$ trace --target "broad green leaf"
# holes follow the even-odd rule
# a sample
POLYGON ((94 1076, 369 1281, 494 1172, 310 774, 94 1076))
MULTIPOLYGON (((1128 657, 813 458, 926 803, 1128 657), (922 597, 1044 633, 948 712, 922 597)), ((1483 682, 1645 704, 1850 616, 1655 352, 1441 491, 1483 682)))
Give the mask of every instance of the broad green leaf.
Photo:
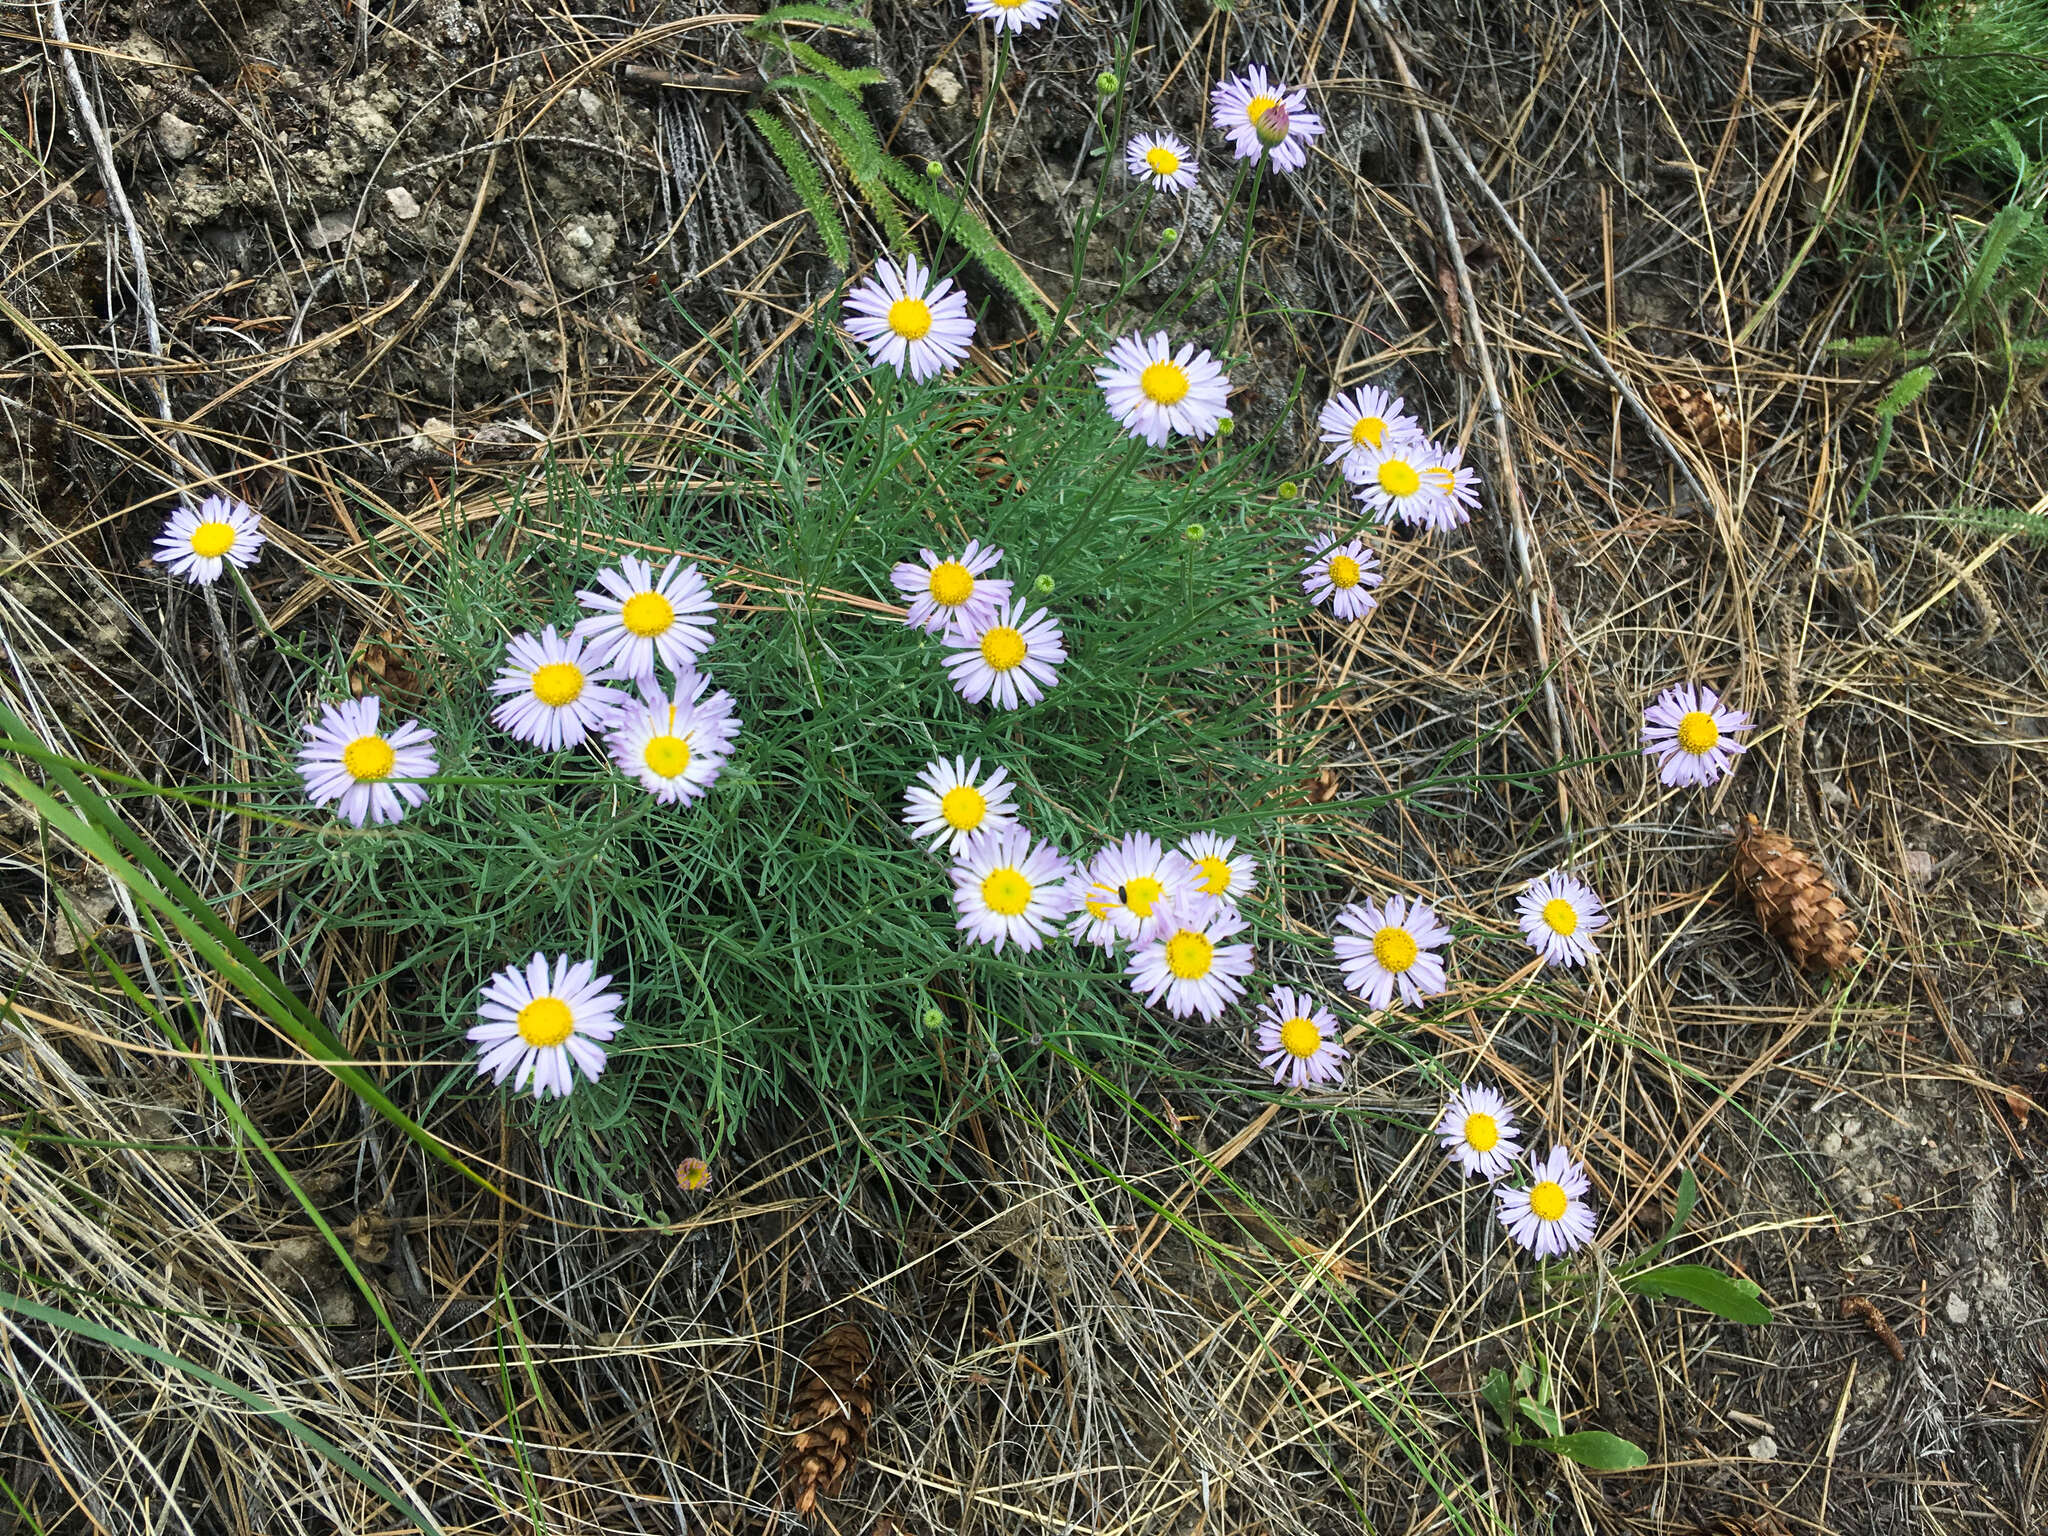
POLYGON ((1558 1436, 1562 1431, 1562 1420, 1553 1406, 1534 1397, 1524 1396, 1519 1399, 1518 1406, 1522 1414, 1538 1427, 1547 1436, 1558 1436))
POLYGON ((1633 1260, 1632 1269, 1654 1263, 1663 1250, 1679 1235, 1696 1206, 1698 1198, 1698 1183, 1690 1169, 1682 1169, 1671 1222, 1665 1233, 1633 1260))
POLYGON ((1771 1324, 1773 1312, 1758 1299, 1758 1289, 1753 1283, 1698 1264, 1669 1264, 1621 1279, 1622 1288, 1639 1295, 1677 1297, 1734 1322, 1755 1326, 1771 1324))
POLYGON ((1624 1471, 1642 1467, 1648 1463, 1647 1453, 1632 1442, 1604 1431, 1584 1431, 1524 1442, 1529 1446, 1551 1451, 1597 1471, 1624 1471))
POLYGON ((1497 1367, 1489 1373, 1480 1389, 1481 1396, 1493 1407, 1503 1423, 1512 1429, 1513 1423, 1514 1387, 1505 1371, 1497 1367))

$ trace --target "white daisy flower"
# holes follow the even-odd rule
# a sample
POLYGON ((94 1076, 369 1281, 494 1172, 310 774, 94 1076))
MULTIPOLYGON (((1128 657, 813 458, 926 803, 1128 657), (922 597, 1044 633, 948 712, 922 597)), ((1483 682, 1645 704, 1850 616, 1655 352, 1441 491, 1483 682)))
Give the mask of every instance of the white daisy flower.
POLYGON ((1351 932, 1334 936, 1333 947, 1348 988, 1378 1010, 1392 1007, 1396 993, 1407 1006, 1420 1006, 1424 998, 1445 992, 1446 980, 1442 958, 1435 952, 1452 937, 1427 904, 1394 896, 1381 907, 1368 903, 1345 907, 1335 921, 1351 932))
POLYGON ((1455 446, 1429 443, 1430 453, 1423 469, 1424 482, 1439 492, 1439 499, 1431 526, 1440 531, 1449 531, 1456 526, 1468 523, 1481 504, 1477 471, 1462 465, 1462 450, 1455 446))
POLYGON ((567 1096, 575 1087, 578 1068, 588 1081, 597 1082, 607 1062, 602 1042, 609 1042, 621 1026, 615 1015, 624 1002, 621 994, 605 991, 612 977, 594 974, 594 963, 558 955, 551 969, 545 955, 537 952, 524 967, 510 966, 485 983, 478 1012, 483 1022, 469 1030, 466 1038, 482 1046, 476 1071, 501 1085, 511 1075, 515 1092, 531 1087, 534 1098, 567 1096))
POLYGON ((623 774, 638 781, 661 804, 688 804, 703 796, 719 777, 742 723, 732 715, 733 700, 725 690, 710 691, 710 678, 686 672, 677 678, 673 696, 665 695, 651 676, 641 681, 641 697, 628 700, 618 714, 608 743, 615 763, 623 774))
POLYGON ((1342 464, 1346 479, 1357 479, 1354 470, 1370 452, 1385 446, 1418 445, 1427 438, 1417 418, 1406 412, 1404 400, 1374 386, 1363 386, 1349 393, 1336 393, 1322 408, 1319 418, 1319 438, 1331 448, 1323 463, 1342 464))
POLYGON ((320 720, 305 725, 306 740, 297 763, 309 798, 316 807, 335 801, 336 815, 353 825, 396 823, 427 799, 426 785, 414 781, 433 777, 439 765, 430 743, 435 733, 415 722, 407 722, 387 734, 378 731, 380 700, 372 694, 336 705, 322 704, 320 720))
POLYGON ((929 839, 934 849, 957 852, 975 835, 1015 826, 1018 820, 1012 807, 1013 786, 1003 768, 996 766, 986 779, 981 778, 982 762, 978 757, 970 766, 963 756, 949 762, 941 758, 926 765, 905 793, 906 809, 902 819, 916 839, 929 839))
POLYGON ((875 276, 849 292, 843 306, 853 314, 844 321, 847 329, 866 346, 872 363, 893 369, 921 383, 964 362, 976 330, 964 292, 955 288, 950 278, 932 282, 933 274, 912 255, 899 266, 887 257, 876 262, 875 276))
POLYGON ((584 653, 584 641, 573 633, 564 641, 550 624, 538 636, 523 634, 513 637, 507 646, 507 662, 490 685, 491 692, 507 700, 492 711, 491 720, 513 736, 543 750, 556 751, 582 743, 590 735, 608 732, 630 694, 603 684, 623 680, 617 671, 594 667, 584 653))
POLYGON ((990 700, 999 708, 1011 710, 1041 702, 1046 691, 1057 683, 1056 668, 1067 659, 1060 627, 1042 608, 1027 618, 1017 616, 1006 598, 984 624, 951 627, 944 642, 951 652, 943 661, 955 688, 969 704, 990 700))
POLYGON ((671 559, 657 578, 649 562, 626 555, 619 570, 602 569, 596 578, 605 591, 578 591, 579 603, 594 614, 576 624, 573 635, 593 641, 593 661, 634 679, 653 677, 657 658, 678 675, 695 671, 696 659, 712 643, 716 602, 694 563, 682 568, 679 559, 671 559))
POLYGON ((1747 712, 1723 707, 1716 691, 1700 685, 1686 684, 1663 691, 1646 712, 1642 740, 1644 754, 1659 761, 1661 782, 1667 786, 1711 785, 1731 772, 1736 757, 1747 749, 1745 744, 1733 739, 1732 733, 1750 728, 1751 718, 1747 712))
POLYGON ((1220 942, 1245 929, 1245 922, 1234 910, 1207 901, 1203 907, 1177 911, 1169 907, 1153 938, 1133 950, 1126 969, 1133 991, 1150 1006, 1164 999, 1169 1013, 1177 1018, 1194 1013, 1211 1022, 1246 991, 1243 979, 1254 971, 1253 949, 1249 943, 1229 944, 1220 942))
POLYGON ((1438 483, 1424 474, 1439 456, 1429 444, 1399 443, 1366 451, 1357 459, 1356 494, 1382 523, 1397 518, 1410 525, 1446 529, 1456 526, 1461 519, 1440 505, 1445 496, 1438 483))
POLYGON ((1174 352, 1165 331, 1146 338, 1137 332, 1116 341, 1109 350, 1106 363, 1093 370, 1112 417, 1154 448, 1164 447, 1172 433, 1199 439, 1212 435, 1221 420, 1228 418, 1229 380, 1206 349, 1198 353, 1191 342, 1174 352))
POLYGON ((1192 152, 1186 144, 1171 134, 1138 134, 1127 144, 1126 163, 1129 174, 1163 191, 1185 191, 1197 185, 1197 164, 1192 152))
POLYGON ((1286 87, 1273 80, 1262 67, 1255 65, 1217 85, 1212 92, 1212 124, 1231 138, 1236 157, 1256 161, 1268 156, 1276 170, 1290 174, 1306 164, 1308 143, 1321 136, 1325 128, 1319 116, 1308 110, 1307 96, 1303 89, 1286 87))
POLYGON ((989 21, 998 33, 1006 30, 1019 34, 1027 28, 1035 27, 1056 16, 1059 0, 966 0, 966 10, 970 16, 989 21))
POLYGON ((1492 1182, 1505 1176, 1521 1153, 1514 1112, 1502 1094, 1483 1086, 1465 1085, 1451 1098, 1434 1129, 1448 1158, 1469 1176, 1481 1176, 1492 1182))
POLYGON ((255 511, 242 502, 219 495, 205 496, 197 510, 182 504, 172 512, 156 542, 154 559, 171 572, 198 586, 218 581, 229 563, 244 569, 255 562, 265 541, 255 511))
POLYGON ((984 576, 1004 555, 1000 548, 986 547, 971 539, 962 555, 941 557, 929 549, 920 550, 921 562, 905 561, 893 566, 890 579, 897 590, 910 598, 905 623, 931 633, 941 633, 951 624, 981 625, 990 621, 997 606, 1011 599, 1012 581, 984 576))
POLYGON ((1532 881, 1517 899, 1519 924, 1531 948, 1549 965, 1574 966, 1591 962, 1599 954, 1590 936, 1610 922, 1598 895, 1585 882, 1561 869, 1554 869, 1532 881))
POLYGON ((1115 942, 1142 943, 1156 937, 1171 908, 1194 911, 1208 904, 1198 891, 1198 872, 1184 855, 1166 850, 1156 838, 1139 831, 1101 849, 1082 872, 1087 882, 1078 890, 1079 902, 1070 928, 1077 938, 1107 949, 1115 942))
POLYGON ((1177 849, 1195 868, 1197 890, 1200 894, 1233 907, 1255 894, 1257 887, 1257 864, 1251 855, 1235 853, 1236 840, 1207 830, 1190 835, 1177 849))
POLYGON ((1264 1066, 1273 1072, 1275 1084, 1301 1088, 1340 1081, 1343 1063, 1350 1053, 1338 1041, 1340 1029, 1337 1019, 1310 995, 1279 986, 1259 1006, 1260 1023, 1257 1041, 1264 1066))
POLYGON ((1340 545, 1330 536, 1323 536, 1305 549, 1312 559, 1302 570, 1304 591, 1313 606, 1329 606, 1336 618, 1348 622, 1363 618, 1378 606, 1370 591, 1384 580, 1376 554, 1356 538, 1340 545))
POLYGON ((1529 1171, 1532 1182, 1526 1187, 1496 1189, 1499 1221, 1518 1245, 1542 1258, 1558 1257, 1584 1246, 1594 1236, 1597 1215, 1585 1199, 1591 1184, 1582 1166, 1573 1161, 1564 1145, 1554 1146, 1547 1159, 1531 1161, 1529 1171))
POLYGON ((973 837, 956 857, 951 873, 958 928, 975 942, 990 945, 999 954, 1007 942, 1024 951, 1037 950, 1073 905, 1069 882, 1074 869, 1051 842, 1034 843, 1031 833, 1018 824, 973 837))

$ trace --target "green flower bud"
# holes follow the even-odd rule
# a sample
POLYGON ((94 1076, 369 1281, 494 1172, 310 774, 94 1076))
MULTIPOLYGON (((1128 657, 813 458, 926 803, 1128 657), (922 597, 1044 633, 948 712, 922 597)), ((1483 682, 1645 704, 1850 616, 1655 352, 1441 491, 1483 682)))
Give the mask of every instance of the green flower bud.
POLYGON ((1096 88, 1099 93, 1105 96, 1113 95, 1118 89, 1121 81, 1113 71, 1104 71, 1096 77, 1096 88))
POLYGON ((928 177, 935 181, 941 179, 945 174, 945 169, 941 162, 934 160, 928 162, 925 169, 928 177))
POLYGON ((1160 238, 1162 244, 1171 245, 1179 239, 1179 231, 1175 228, 1170 226, 1162 230, 1160 238))
POLYGON ((1281 482, 1278 488, 1278 495, 1284 499, 1295 499, 1300 493, 1300 488, 1298 484, 1290 480, 1281 482))
POLYGON ((1041 595, 1049 595, 1054 591, 1055 585, 1054 578, 1049 574, 1039 574, 1034 581, 1034 590, 1041 595))
POLYGON ((1205 526, 1200 523, 1190 523, 1184 530, 1184 538, 1191 543, 1198 543, 1203 541, 1206 536, 1205 526))
POLYGON ((946 1023, 946 1018, 943 1012, 936 1007, 930 1007, 924 1011, 922 1018, 923 1025, 927 1030, 936 1031, 943 1029, 946 1023))
POLYGON ((1217 423, 1216 432, 1219 437, 1228 437, 1234 430, 1233 418, 1225 414, 1217 423))

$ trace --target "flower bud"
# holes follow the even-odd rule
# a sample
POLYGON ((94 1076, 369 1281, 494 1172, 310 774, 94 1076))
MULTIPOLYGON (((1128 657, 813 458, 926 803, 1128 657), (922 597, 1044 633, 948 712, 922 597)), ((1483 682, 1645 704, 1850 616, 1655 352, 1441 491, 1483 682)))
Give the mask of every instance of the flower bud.
POLYGON ((1034 581, 1034 589, 1040 596, 1049 595, 1054 591, 1055 585, 1054 578, 1049 574, 1039 574, 1034 581))
POLYGON ((1216 427, 1216 432, 1219 437, 1228 437, 1234 430, 1233 419, 1228 415, 1224 415, 1219 420, 1216 427))
POLYGON ((1102 71, 1096 78, 1096 90, 1103 96, 1113 95, 1118 89, 1120 85, 1119 77, 1112 71, 1102 71))
POLYGON ((925 169, 927 177, 935 181, 940 179, 946 174, 942 163, 936 160, 930 160, 925 169))
POLYGON ((1206 531, 1204 525, 1200 523, 1189 523, 1184 530, 1184 538, 1191 543, 1201 543, 1206 537, 1206 531))
POLYGON ((1277 147, 1287 139, 1291 126, 1291 120, 1284 103, 1276 101, 1259 116, 1254 124, 1255 132, 1261 145, 1270 150, 1277 147))
POLYGON ((935 1007, 925 1009, 922 1018, 923 1025, 927 1030, 936 1031, 943 1029, 947 1020, 941 1009, 935 1007))
POLYGON ((1295 499, 1300 493, 1300 488, 1298 484, 1290 480, 1281 482, 1278 488, 1278 495, 1283 499, 1295 499))
POLYGON ((1171 245, 1179 239, 1179 231, 1175 228, 1170 226, 1162 230, 1160 238, 1162 244, 1171 245))

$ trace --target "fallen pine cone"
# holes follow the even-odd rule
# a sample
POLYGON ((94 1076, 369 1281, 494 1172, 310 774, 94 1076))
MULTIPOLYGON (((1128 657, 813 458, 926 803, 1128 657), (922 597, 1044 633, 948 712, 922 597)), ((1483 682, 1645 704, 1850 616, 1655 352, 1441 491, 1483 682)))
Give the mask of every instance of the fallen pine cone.
POLYGON ((799 1515, 811 1515, 820 1497, 833 1496, 860 1459, 873 1411, 872 1350, 864 1329, 856 1323, 843 1323, 824 1333, 804 1356, 802 1377, 793 1391, 788 1423, 794 1434, 784 1460, 785 1498, 789 1508, 799 1515))
POLYGON ((1896 72, 1912 58, 1911 48, 1897 29, 1886 25, 1877 25, 1850 36, 1822 51, 1817 61, 1823 68, 1847 81, 1866 70, 1875 79, 1881 79, 1896 72))
POLYGON ((1856 945, 1857 929, 1818 860, 1783 833, 1765 827, 1751 814, 1737 833, 1734 854, 1734 876, 1750 898, 1764 927, 1784 944, 1801 967, 1831 973, 1860 962, 1864 952, 1856 945))
POLYGON ((1684 385, 1659 382, 1650 386, 1647 397, 1669 424, 1692 440, 1706 452, 1725 458, 1738 458, 1741 454, 1745 437, 1743 425, 1725 403, 1712 393, 1684 385))

